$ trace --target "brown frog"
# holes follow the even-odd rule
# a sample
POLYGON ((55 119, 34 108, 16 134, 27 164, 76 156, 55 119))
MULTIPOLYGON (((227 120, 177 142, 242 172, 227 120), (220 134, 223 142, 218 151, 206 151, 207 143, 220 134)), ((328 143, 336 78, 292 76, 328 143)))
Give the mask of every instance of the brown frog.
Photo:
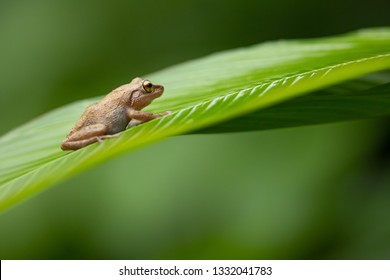
POLYGON ((77 150, 95 142, 101 142, 105 139, 109 138, 118 137, 122 131, 129 127, 161 117, 171 113, 167 112, 156 114, 139 111, 147 106, 156 98, 160 97, 164 90, 164 86, 153 84, 149 81, 137 77, 128 84, 122 85, 111 92, 101 100, 91 105, 87 108, 61 145, 61 149, 66 150, 77 150))

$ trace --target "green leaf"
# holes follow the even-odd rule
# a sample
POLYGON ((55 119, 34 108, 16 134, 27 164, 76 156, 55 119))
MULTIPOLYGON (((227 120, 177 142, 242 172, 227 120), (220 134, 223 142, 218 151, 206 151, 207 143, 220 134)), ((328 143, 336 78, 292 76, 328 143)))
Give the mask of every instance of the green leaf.
POLYGON ((5 210, 17 202, 54 184, 108 159, 169 136, 193 132, 214 126, 211 132, 248 130, 280 127, 389 115, 388 105, 390 99, 389 84, 382 85, 384 80, 371 80, 363 89, 358 85, 364 80, 356 80, 358 77, 390 68, 390 28, 357 31, 343 36, 322 39, 278 41, 216 54, 166 69, 147 77, 153 81, 163 84, 166 88, 164 95, 148 107, 149 111, 156 112, 171 110, 174 114, 158 119, 123 132, 121 137, 94 144, 74 152, 64 152, 59 149, 60 142, 88 104, 94 100, 80 101, 50 112, 12 131, 0 138, 0 210, 5 210), (356 79, 348 87, 348 91, 336 92, 345 86, 345 81, 356 79), (342 83, 342 86, 321 92, 319 90, 342 83), (251 124, 244 120, 249 116, 251 124))
POLYGON ((260 110, 256 111, 210 127, 192 132, 195 133, 221 133, 260 130, 300 126, 344 121, 366 119, 390 115, 390 83, 377 86, 378 80, 374 81, 365 80, 370 77, 365 77, 366 79, 359 79, 340 84, 306 95, 260 110))

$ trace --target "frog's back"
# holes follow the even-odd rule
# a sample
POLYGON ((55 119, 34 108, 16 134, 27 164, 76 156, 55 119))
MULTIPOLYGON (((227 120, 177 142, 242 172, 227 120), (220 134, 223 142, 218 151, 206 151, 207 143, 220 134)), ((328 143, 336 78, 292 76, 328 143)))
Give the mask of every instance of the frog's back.
POLYGON ((125 129, 129 121, 126 112, 126 108, 123 102, 123 95, 126 89, 127 84, 114 90, 102 99, 87 107, 82 115, 75 125, 73 129, 70 131, 69 135, 81 128, 87 126, 95 124, 102 124, 106 125, 108 129, 107 134, 116 133, 125 129))

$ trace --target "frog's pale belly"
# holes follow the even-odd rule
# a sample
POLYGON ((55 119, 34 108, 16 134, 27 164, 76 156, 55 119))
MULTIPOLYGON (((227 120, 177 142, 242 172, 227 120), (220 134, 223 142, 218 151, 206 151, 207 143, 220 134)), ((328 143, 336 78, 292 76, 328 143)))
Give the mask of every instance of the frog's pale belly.
POLYGON ((130 120, 127 115, 126 110, 126 108, 119 108, 109 116, 106 123, 107 127, 107 131, 106 134, 115 134, 125 130, 130 120))

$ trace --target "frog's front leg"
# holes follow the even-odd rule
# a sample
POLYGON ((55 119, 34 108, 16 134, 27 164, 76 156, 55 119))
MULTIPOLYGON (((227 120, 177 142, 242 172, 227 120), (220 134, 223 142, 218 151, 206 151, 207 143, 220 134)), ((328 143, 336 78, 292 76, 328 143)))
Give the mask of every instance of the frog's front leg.
POLYGON ((148 121, 165 116, 166 115, 170 114, 172 113, 168 111, 163 113, 155 114, 148 112, 138 111, 133 109, 129 109, 127 112, 129 117, 131 120, 128 125, 127 128, 129 128, 148 121))
POLYGON ((107 126, 103 124, 96 124, 83 127, 71 134, 63 141, 61 145, 61 149, 66 150, 76 150, 86 146, 95 142, 101 142, 103 139, 116 137, 120 134, 108 135, 104 135, 107 131, 107 126))

